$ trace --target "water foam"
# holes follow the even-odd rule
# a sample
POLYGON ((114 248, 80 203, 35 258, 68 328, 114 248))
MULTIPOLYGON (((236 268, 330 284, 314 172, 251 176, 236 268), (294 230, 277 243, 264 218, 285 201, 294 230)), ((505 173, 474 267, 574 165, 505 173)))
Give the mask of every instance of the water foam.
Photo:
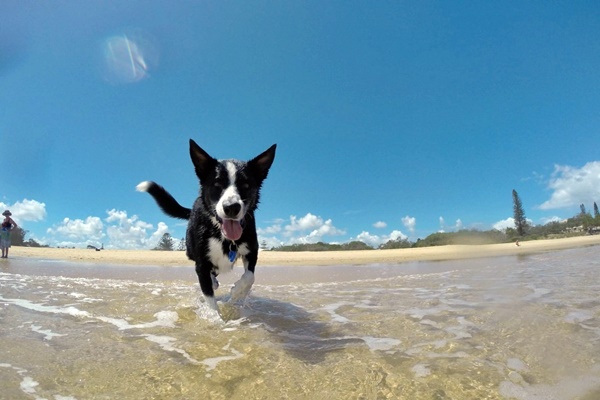
POLYGON ((165 336, 150 334, 142 334, 141 337, 143 337, 149 341, 159 345, 162 349, 169 352, 173 352, 177 353, 181 355, 193 364, 200 364, 200 362, 192 357, 184 350, 174 346, 173 343, 177 342, 177 339, 169 336, 165 336))
POLYGON ((351 322, 351 320, 338 314, 337 314, 336 310, 341 307, 347 305, 354 305, 354 303, 349 302, 345 301, 341 301, 343 302, 340 302, 329 304, 321 308, 323 310, 330 314, 332 321, 343 324, 351 322))
MULTIPOLYGON (((222 350, 231 352, 233 354, 229 356, 221 356, 217 357, 207 358, 201 361, 201 364, 205 365, 207 371, 214 370, 218 364, 224 361, 229 361, 237 359, 243 357, 242 353, 231 347, 231 339, 222 349, 222 350)), ((208 373, 207 376, 211 376, 208 373)))
POLYGON ((415 365, 411 368, 411 370, 414 374, 416 378, 422 378, 431 375, 431 371, 428 364, 420 363, 415 365))
POLYGON ((358 338, 364 341, 371 351, 382 351, 389 352, 393 349, 397 348, 401 342, 399 339, 391 338, 387 338, 367 336, 362 336, 358 338))
MULTIPOLYGON (((4 368, 11 369, 22 378, 19 384, 19 389, 29 397, 32 397, 37 400, 45 400, 47 399, 38 396, 36 388, 39 386, 39 382, 38 382, 28 375, 28 371, 23 368, 14 366, 8 363, 0 363, 0 368, 4 368)), ((55 400, 76 400, 75 398, 70 396, 54 395, 55 400)))
POLYGON ((61 334, 55 333, 48 329, 42 329, 42 327, 37 325, 31 325, 31 330, 34 332, 39 333, 44 335, 44 339, 47 340, 51 340, 55 337, 67 336, 65 334, 61 334))
POLYGON ((95 316, 88 312, 79 309, 73 306, 53 306, 36 303, 23 299, 11 299, 0 296, 0 300, 10 304, 13 304, 30 310, 44 313, 61 314, 70 315, 74 317, 96 319, 114 325, 120 330, 137 329, 142 329, 158 327, 175 327, 175 323, 178 319, 178 312, 170 311, 161 311, 154 314, 156 320, 151 322, 135 324, 131 324, 124 319, 114 318, 102 316, 95 316))
POLYGON ((36 393, 35 387, 36 387, 40 384, 32 378, 28 376, 24 376, 20 384, 20 387, 23 392, 27 394, 32 394, 36 393))
POLYGON ((85 311, 80 310, 73 306, 67 306, 63 307, 57 306, 52 306, 41 304, 35 303, 31 301, 23 299, 15 299, 5 298, 0 295, 0 300, 10 304, 13 304, 30 310, 44 313, 59 314, 65 314, 70 315, 76 317, 91 317, 91 314, 85 311))
POLYGON ((120 330, 139 329, 144 329, 158 327, 166 327, 171 328, 175 327, 175 323, 179 318, 177 312, 171 311, 161 311, 154 314, 155 320, 151 322, 142 323, 136 324, 131 324, 127 321, 123 319, 113 318, 101 316, 95 317, 97 319, 101 321, 109 323, 115 326, 120 330))
POLYGON ((570 312, 564 317, 564 321, 568 323, 575 324, 590 320, 594 318, 594 313, 588 310, 574 310, 570 312))

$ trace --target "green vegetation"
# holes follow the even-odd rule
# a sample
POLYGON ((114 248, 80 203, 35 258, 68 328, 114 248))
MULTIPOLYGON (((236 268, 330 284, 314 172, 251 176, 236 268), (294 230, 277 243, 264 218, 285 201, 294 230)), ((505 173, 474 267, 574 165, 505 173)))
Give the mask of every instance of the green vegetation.
POLYGON ((413 243, 411 242, 407 239, 397 239, 395 240, 390 240, 387 242, 379 246, 379 249, 393 249, 408 248, 413 247, 413 243))
POLYGON ((423 240, 419 240, 411 247, 424 247, 463 244, 461 245, 488 244, 509 242, 510 240, 505 233, 494 229, 494 230, 485 231, 473 230, 462 230, 455 232, 438 232, 430 235, 423 240))
MULTIPOLYGON (((513 198, 518 200, 514 205, 515 216, 520 216, 522 233, 519 232, 519 225, 515 224, 515 228, 509 228, 504 231, 494 229, 485 231, 477 230, 462 230, 455 232, 437 232, 411 243, 408 239, 390 240, 377 248, 381 249, 392 249, 452 245, 475 245, 513 242, 517 239, 521 241, 561 238, 584 235, 594 233, 600 233, 600 213, 594 202, 594 216, 586 212, 583 204, 579 214, 564 221, 554 221, 543 225, 531 226, 526 222, 518 194, 513 191, 513 198)), ((320 242, 312 244, 301 244, 287 245, 271 249, 278 251, 332 251, 355 250, 373 250, 373 248, 360 241, 354 241, 346 244, 331 244, 320 242)))
POLYGON ((170 234, 168 233, 164 233, 157 245, 153 250, 168 251, 173 251, 174 249, 174 241, 170 234))
POLYGON ((32 238, 25 240, 25 237, 28 231, 24 230, 20 227, 15 227, 11 232, 11 245, 15 246, 34 247, 49 247, 46 245, 41 245, 32 238))
POLYGON ((300 244, 286 245, 275 248, 272 250, 283 251, 295 252, 304 251, 333 251, 356 250, 372 250, 374 249, 363 242, 359 241, 352 241, 352 242, 341 244, 332 244, 321 242, 314 243, 300 244))

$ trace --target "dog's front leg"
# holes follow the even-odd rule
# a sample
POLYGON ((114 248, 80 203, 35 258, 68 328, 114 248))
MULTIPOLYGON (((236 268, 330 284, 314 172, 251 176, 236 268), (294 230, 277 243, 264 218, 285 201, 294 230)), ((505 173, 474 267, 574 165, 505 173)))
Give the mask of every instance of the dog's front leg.
POLYGON ((243 275, 240 278, 234 285, 231 290, 230 302, 235 302, 239 300, 244 299, 249 293, 255 280, 254 271, 257 260, 257 254, 252 254, 252 253, 243 257, 243 260, 245 271, 243 275))
POLYGON ((216 282, 216 278, 212 272, 212 268, 204 266, 197 262, 196 265, 196 271, 199 281, 200 287, 205 299, 207 304, 212 310, 219 311, 216 300, 214 296, 214 291, 218 286, 218 282, 216 282))

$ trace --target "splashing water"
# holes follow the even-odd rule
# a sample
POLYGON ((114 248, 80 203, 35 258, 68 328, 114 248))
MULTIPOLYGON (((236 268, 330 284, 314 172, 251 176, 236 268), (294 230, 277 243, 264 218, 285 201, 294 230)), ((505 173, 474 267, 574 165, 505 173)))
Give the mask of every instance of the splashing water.
MULTIPOLYGON (((201 395, 215 399, 335 399, 339 398, 462 399, 594 399, 600 394, 600 279, 600 246, 527 256, 431 263, 410 263, 390 266, 259 268, 252 293, 244 302, 219 304, 224 320, 212 318, 199 293, 193 269, 161 269, 163 276, 156 280, 155 269, 143 267, 107 267, 13 259, 0 264, 0 392, 3 398, 85 399, 90 398, 194 398, 201 395)), ((221 300, 227 300, 228 287, 237 277, 222 279, 221 300)))

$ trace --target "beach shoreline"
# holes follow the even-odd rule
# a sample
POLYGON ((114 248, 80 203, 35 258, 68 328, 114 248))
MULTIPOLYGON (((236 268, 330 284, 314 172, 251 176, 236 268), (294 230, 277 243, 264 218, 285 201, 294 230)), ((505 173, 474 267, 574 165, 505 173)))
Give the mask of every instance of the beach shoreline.
MULTIPOLYGON (((259 266, 303 266, 336 265, 397 264, 415 261, 440 261, 502 256, 520 255, 560 250, 579 247, 600 245, 600 235, 558 239, 538 240, 521 242, 519 247, 514 243, 482 245, 454 245, 386 250, 328 251, 320 252, 293 252, 261 251, 259 255, 259 266)), ((106 250, 54 248, 37 248, 12 246, 10 253, 10 257, 19 258, 46 259, 83 263, 176 267, 193 265, 192 261, 188 260, 184 251, 124 250, 106 250)))

